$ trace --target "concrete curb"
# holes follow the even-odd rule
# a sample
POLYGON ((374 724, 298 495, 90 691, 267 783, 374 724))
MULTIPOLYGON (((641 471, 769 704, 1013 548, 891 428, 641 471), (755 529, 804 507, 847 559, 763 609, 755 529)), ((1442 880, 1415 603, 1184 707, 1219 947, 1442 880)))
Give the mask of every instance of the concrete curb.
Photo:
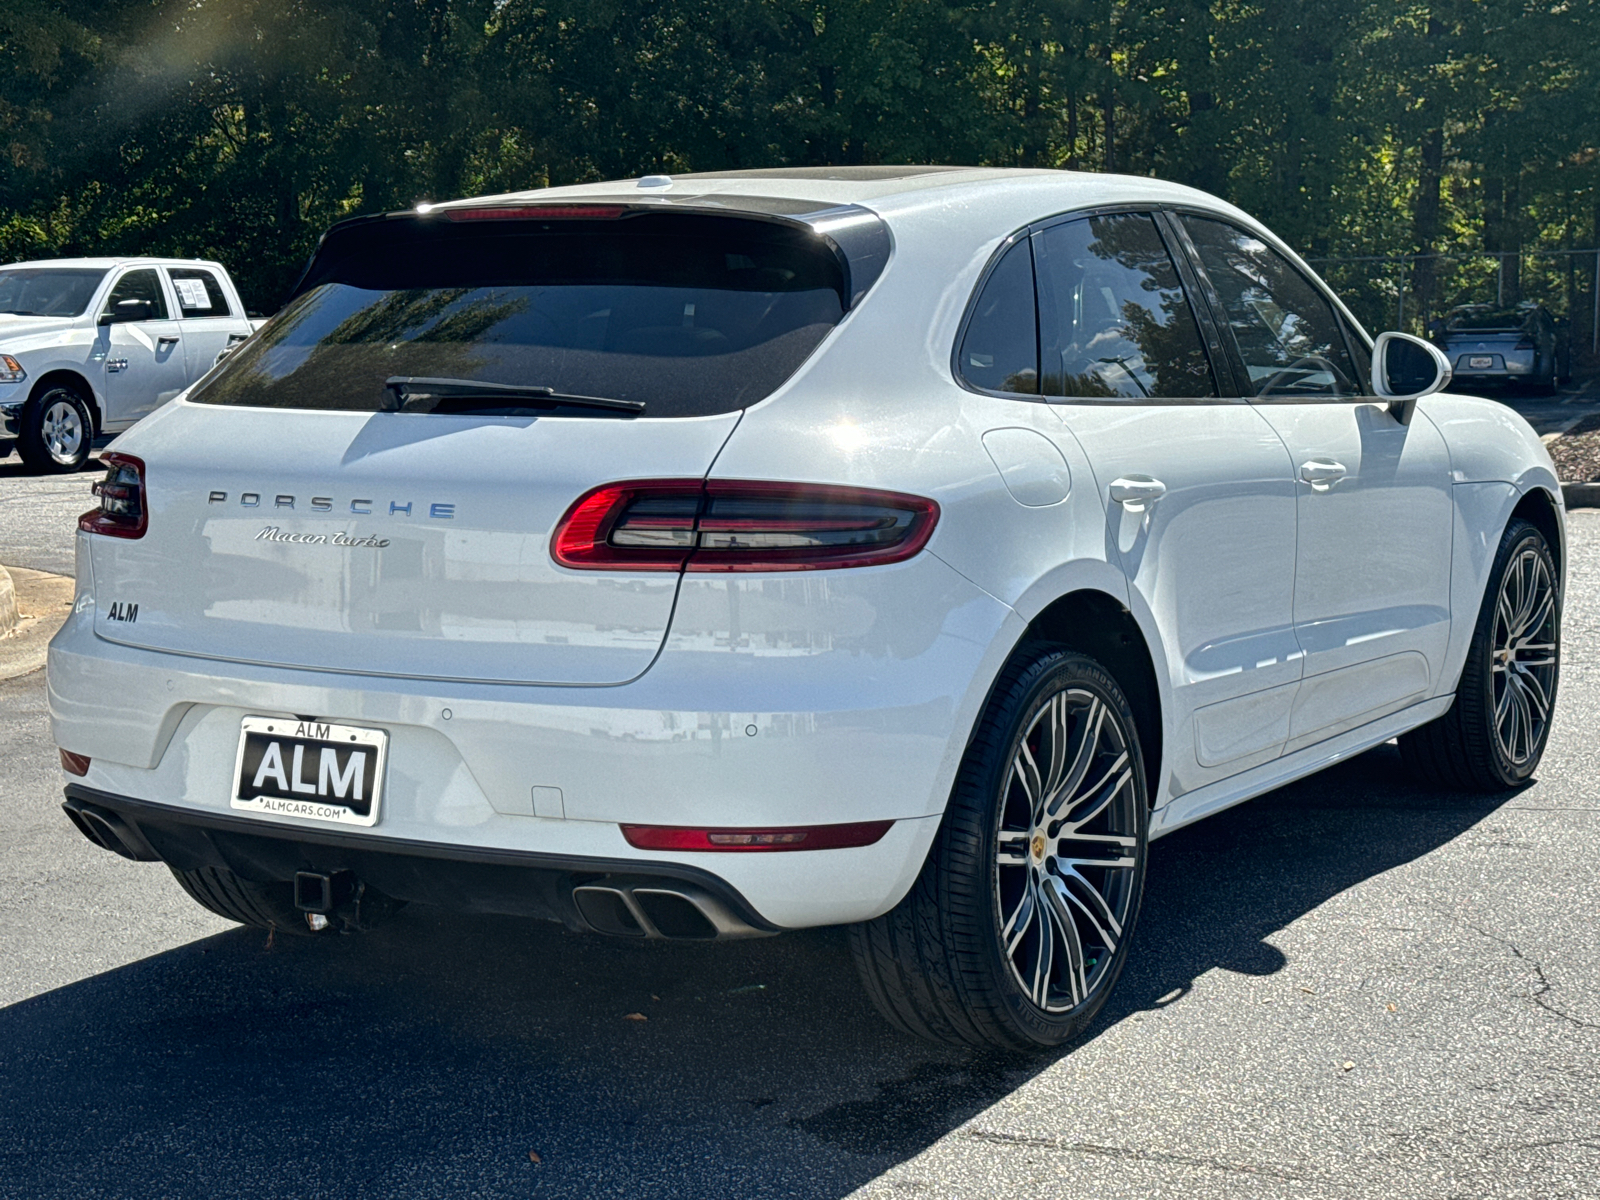
POLYGON ((14 608, 16 623, 9 635, 0 638, 0 682, 31 673, 45 665, 49 641, 71 613, 74 585, 73 578, 21 568, 0 568, 0 575, 6 579, 6 597, 14 608))
POLYGON ((5 637, 14 630, 18 622, 18 615, 14 585, 9 573, 4 566, 0 564, 0 637, 5 637))
POLYGON ((1569 508, 1580 507, 1600 507, 1600 483, 1562 483, 1562 488, 1565 505, 1569 508))

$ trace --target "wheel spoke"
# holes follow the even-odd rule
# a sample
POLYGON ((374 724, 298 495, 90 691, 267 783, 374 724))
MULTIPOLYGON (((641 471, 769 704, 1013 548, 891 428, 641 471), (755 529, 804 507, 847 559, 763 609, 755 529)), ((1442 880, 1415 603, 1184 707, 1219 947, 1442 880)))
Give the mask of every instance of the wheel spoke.
POLYGON ((1025 935, 1035 915, 1037 904, 1035 885, 1030 872, 1030 877, 1026 884, 1016 907, 1002 929, 1002 936, 1005 942, 1008 956, 1013 955, 1025 935))
POLYGON ((1087 918, 1108 954, 1114 953, 1122 934, 1122 926, 1110 909, 1100 891, 1074 869, 1067 878, 1057 877, 1060 892, 1087 918), (1077 886, 1068 886, 1069 881, 1077 886))
POLYGON ((1550 713, 1550 702, 1543 684, 1532 671, 1518 672, 1516 677, 1521 685, 1526 698, 1533 708, 1533 715, 1540 724, 1548 721, 1550 713))
POLYGON ((1509 747, 1512 759, 1517 762, 1524 761, 1526 755, 1518 753, 1518 745, 1531 746, 1531 717, 1530 708, 1525 692, 1517 675, 1513 674, 1507 677, 1511 683, 1512 707, 1513 714, 1512 733, 1509 747))
POLYGON ((1089 798, 1088 806, 1079 813, 1068 817, 1067 828, 1075 831, 1099 816, 1122 789, 1131 781, 1132 771, 1128 765, 1128 753, 1124 751, 1101 778, 1091 788, 1085 789, 1081 794, 1089 798))
POLYGON ((1096 749, 1099 745, 1101 729, 1107 713, 1105 706, 1097 699, 1092 699, 1089 708, 1079 724, 1079 735, 1070 766, 1065 769, 1060 778, 1052 781, 1048 791, 1044 814, 1055 815, 1067 798, 1076 794, 1093 762, 1096 749))
POLYGON ((1035 1004, 1042 1008, 1046 1007, 1049 999, 1050 979, 1054 965, 1056 930, 1050 907, 1035 898, 1034 907, 1038 914, 1039 934, 1035 951, 1030 992, 1035 1004))
POLYGON ((1071 1003, 1075 1006, 1087 998, 1088 990, 1084 950, 1080 934, 1065 897, 1065 890, 1059 880, 1045 879, 1043 886, 1054 918, 1054 923, 1061 937, 1067 964, 1067 974, 1071 1003))
POLYGON ((1028 804, 1030 824, 1036 823, 1042 802, 1043 782, 1032 753, 1024 739, 1013 761, 1013 774, 1022 788, 1028 804))
POLYGON ((1553 609, 1554 593, 1552 589, 1543 591, 1543 595, 1526 623, 1518 629, 1513 637, 1513 644, 1528 637, 1542 629, 1553 609))

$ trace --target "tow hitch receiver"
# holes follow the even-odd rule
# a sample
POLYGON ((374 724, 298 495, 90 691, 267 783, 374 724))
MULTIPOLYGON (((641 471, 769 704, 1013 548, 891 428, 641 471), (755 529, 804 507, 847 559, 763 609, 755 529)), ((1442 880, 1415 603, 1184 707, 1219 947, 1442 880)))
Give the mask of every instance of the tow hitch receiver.
POLYGON ((303 871, 295 873, 294 882, 294 899, 296 908, 303 912, 326 916, 351 899, 355 891, 353 874, 348 871, 341 871, 330 874, 303 871))

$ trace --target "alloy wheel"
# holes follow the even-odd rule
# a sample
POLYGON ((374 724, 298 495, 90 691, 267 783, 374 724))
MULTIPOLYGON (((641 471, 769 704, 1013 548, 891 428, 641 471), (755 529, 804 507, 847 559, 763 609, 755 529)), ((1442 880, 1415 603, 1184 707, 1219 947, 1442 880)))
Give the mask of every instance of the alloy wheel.
POLYGON ((1522 767, 1539 751, 1549 723, 1558 667, 1557 611, 1554 581, 1545 558, 1525 543, 1504 570, 1497 599, 1492 636, 1492 691, 1495 731, 1501 752, 1513 766, 1522 767))
POLYGON ((1066 687, 1049 697, 1033 717, 1012 758, 1001 797, 993 895, 1003 955, 1017 983, 1036 1007, 1050 1014, 1063 1014, 1087 1002, 1109 976, 1135 902, 1142 847, 1139 835, 1141 803, 1132 757, 1133 741, 1115 711, 1099 696, 1083 687, 1066 687))
POLYGON ((46 448, 56 463, 69 464, 74 462, 82 446, 85 435, 84 425, 80 414, 75 406, 67 401, 58 399, 49 404, 43 414, 41 424, 41 437, 46 448))

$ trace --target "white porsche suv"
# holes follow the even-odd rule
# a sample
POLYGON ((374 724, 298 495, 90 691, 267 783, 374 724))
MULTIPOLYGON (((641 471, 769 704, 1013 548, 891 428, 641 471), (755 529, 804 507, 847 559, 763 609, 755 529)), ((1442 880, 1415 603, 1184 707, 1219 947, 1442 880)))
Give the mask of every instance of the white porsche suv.
POLYGON ((327 233, 289 304, 256 339, 112 446, 97 508, 80 521, 76 606, 49 651, 49 698, 72 821, 101 847, 167 865, 198 903, 233 920, 300 933, 362 929, 408 900, 541 917, 620 936, 716 939, 846 923, 867 991, 899 1028, 939 1039, 1026 1049, 1074 1037, 1103 1006, 1129 954, 1150 839, 1399 735, 1407 760, 1443 787, 1500 790, 1529 777, 1545 748, 1557 686, 1564 515, 1552 464, 1526 423, 1494 401, 1440 394, 1450 368, 1426 343, 1390 333, 1376 345, 1298 258, 1247 215, 1203 193, 1147 179, 1035 171, 874 166, 654 177, 431 206, 343 223, 327 233))

